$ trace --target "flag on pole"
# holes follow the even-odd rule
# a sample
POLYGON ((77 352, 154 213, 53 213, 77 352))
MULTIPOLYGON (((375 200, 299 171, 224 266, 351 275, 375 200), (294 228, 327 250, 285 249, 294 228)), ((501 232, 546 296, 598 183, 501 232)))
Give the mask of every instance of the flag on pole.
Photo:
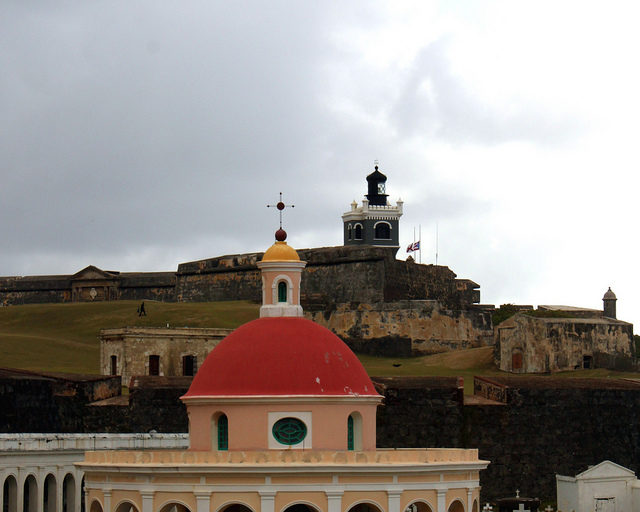
POLYGON ((419 250, 420 248, 420 241, 418 241, 410 244, 409 245, 407 248, 407 253, 419 250))

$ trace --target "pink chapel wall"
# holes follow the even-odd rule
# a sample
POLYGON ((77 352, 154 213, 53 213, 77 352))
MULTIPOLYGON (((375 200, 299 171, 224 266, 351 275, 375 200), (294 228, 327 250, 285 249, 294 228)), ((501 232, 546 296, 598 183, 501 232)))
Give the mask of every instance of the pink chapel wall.
POLYGON ((269 449, 269 413, 289 412, 297 414, 302 412, 310 414, 312 434, 311 440, 313 450, 347 450, 347 421, 350 414, 357 412, 362 416, 361 428, 362 450, 376 450, 376 411, 378 400, 374 398, 367 403, 308 398, 304 401, 285 403, 261 403, 257 402, 221 404, 187 404, 189 419, 190 451, 208 451, 216 448, 212 446, 212 419, 221 412, 227 416, 229 428, 229 450, 262 450, 269 449))

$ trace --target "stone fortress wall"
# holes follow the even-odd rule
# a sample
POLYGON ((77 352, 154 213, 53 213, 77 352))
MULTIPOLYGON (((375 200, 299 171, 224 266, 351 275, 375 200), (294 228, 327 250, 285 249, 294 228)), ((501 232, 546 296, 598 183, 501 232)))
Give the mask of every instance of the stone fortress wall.
MULTIPOLYGON (((479 286, 471 280, 459 279, 447 266, 425 265, 395 259, 397 247, 340 246, 298 250, 301 259, 307 262, 302 278, 301 301, 308 317, 330 328, 353 348, 361 352, 382 355, 417 355, 491 344, 493 333, 490 311, 475 305, 480 299, 479 286)), ((198 301, 261 300, 261 283, 257 263, 262 257, 262 252, 224 256, 180 264, 176 272, 140 273, 122 273, 89 267, 71 276, 0 277, 0 303, 7 305, 14 304, 115 300, 153 300, 187 302, 198 301)))
MULTIPOLYGON (((384 400, 377 413, 377 445, 382 448, 404 447, 413 448, 433 447, 478 448, 480 458, 492 461, 488 468, 480 474, 483 501, 514 494, 516 487, 524 494, 550 501, 555 500, 555 474, 576 474, 603 460, 611 460, 636 472, 640 471, 640 380, 570 379, 546 377, 518 377, 474 378, 475 395, 463 396, 463 379, 452 377, 373 377, 373 381, 384 400)), ((191 383, 191 377, 135 377, 128 395, 120 395, 119 377, 104 377, 100 379, 65 378, 17 372, 12 375, 5 371, 0 377, 0 396, 4 410, 15 410, 17 414, 0 416, 0 432, 85 432, 127 433, 138 432, 180 433, 188 430, 188 417, 180 399, 191 383), (99 395, 91 390, 103 389, 99 395)))

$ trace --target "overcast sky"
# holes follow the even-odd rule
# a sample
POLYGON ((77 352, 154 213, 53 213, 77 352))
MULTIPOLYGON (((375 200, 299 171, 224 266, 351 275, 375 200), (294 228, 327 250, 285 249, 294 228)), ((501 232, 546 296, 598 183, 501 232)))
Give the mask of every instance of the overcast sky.
POLYGON ((482 303, 564 304, 598 308, 609 285, 618 296, 618 318, 640 324, 638 209, 640 89, 638 6, 633 2, 480 2, 174 1, 79 1, 31 2, 3 0, 0 4, 0 220, 0 275, 65 274, 90 265, 121 271, 176 270, 178 263, 225 254, 260 251, 271 245, 278 215, 264 206, 277 201, 279 192, 296 207, 284 215, 290 242, 295 248, 342 245, 342 213, 366 193, 366 178, 378 159, 392 201, 405 200, 405 214, 401 220, 401 259, 416 227, 422 225, 423 263, 434 263, 438 225, 438 263, 481 285, 482 303))

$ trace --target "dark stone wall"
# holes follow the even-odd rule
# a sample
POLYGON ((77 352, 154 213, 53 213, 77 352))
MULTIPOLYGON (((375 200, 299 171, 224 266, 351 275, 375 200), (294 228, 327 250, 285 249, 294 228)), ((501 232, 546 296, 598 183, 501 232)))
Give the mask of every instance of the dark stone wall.
MULTIPOLYGON (((299 257, 308 264, 303 272, 301 290, 303 308, 331 310, 332 305, 339 303, 372 303, 402 300, 439 300, 448 307, 455 309, 465 308, 479 301, 478 285, 468 280, 458 280, 449 267, 432 265, 420 265, 395 259, 396 247, 348 246, 298 250, 299 257)), ((177 271, 176 300, 183 301, 242 300, 261 301, 261 282, 256 263, 262 258, 262 253, 227 256, 180 264, 177 271)))
POLYGON ((59 377, 55 374, 36 374, 22 370, 0 369, 0 432, 6 433, 17 432, 84 432, 83 419, 85 412, 85 404, 118 395, 121 391, 120 377, 110 377, 93 376, 85 378, 78 376, 59 377))
MULTIPOLYGON (((574 475, 604 460, 610 460, 640 473, 640 385, 634 382, 610 379, 564 379, 549 377, 494 377, 475 382, 478 395, 463 400, 461 379, 434 377, 372 378, 384 401, 377 414, 377 442, 379 447, 445 447, 478 448, 480 457, 491 462, 480 478, 483 501, 511 495, 517 487, 524 494, 552 502, 555 498, 555 474, 574 475), (483 395, 503 401, 491 404, 483 395)), ((41 375, 10 375, 0 372, 0 432, 185 432, 189 429, 185 407, 179 399, 189 388, 191 377, 136 377, 128 397, 113 397, 99 405, 87 405, 91 400, 105 397, 119 387, 119 378, 108 377, 86 381, 63 380, 41 375)))
MULTIPOLYGON (((449 309, 463 309, 480 300, 478 285, 468 280, 459 280, 447 266, 423 265, 394 259, 398 247, 339 246, 298 250, 300 258, 308 263, 303 273, 301 293, 303 306, 309 304, 313 307, 328 309, 335 303, 372 303, 402 300, 439 300, 449 309)), ((251 253, 224 256, 180 264, 176 272, 121 273, 113 272, 109 282, 115 281, 115 296, 122 300, 202 301, 243 300, 261 301, 261 279, 257 264, 263 253, 251 253)), ((73 275, 58 276, 0 277, 0 304, 14 304, 64 302, 72 300, 73 275)))
POLYGON ((384 396, 384 402, 377 410, 377 446, 383 448, 412 447, 461 447, 460 442, 463 424, 462 417, 462 380, 454 377, 391 377, 387 378, 373 377, 372 379, 379 393, 384 396))
MULTIPOLYGON (((72 298, 72 292, 73 280, 71 275, 53 276, 0 277, 0 305, 11 305, 70 302, 72 298)), ((118 274, 116 278, 117 287, 116 298, 122 300, 148 300, 175 301, 175 287, 176 277, 174 272, 151 272, 149 273, 126 273, 118 274)))
POLYGON ((188 418, 185 406, 179 398, 187 392, 193 377, 146 377, 134 377, 133 386, 130 392, 130 406, 129 411, 131 423, 131 432, 148 432, 152 430, 163 433, 175 433, 188 432, 188 418))
POLYGON ((0 305, 24 304, 47 303, 57 303, 66 302, 71 300, 71 282, 68 276, 34 276, 28 277, 15 276, 11 277, 0 277, 0 305))
POLYGON ((470 405, 464 407, 464 427, 462 441, 463 446, 479 448, 480 457, 491 461, 491 465, 480 475, 484 498, 491 499, 507 495, 517 488, 526 496, 535 496, 547 500, 554 500, 556 491, 555 474, 572 476, 604 460, 610 460, 638 472, 640 468, 640 384, 617 380, 599 379, 502 378, 493 379, 503 385, 507 402, 506 406, 470 405))

